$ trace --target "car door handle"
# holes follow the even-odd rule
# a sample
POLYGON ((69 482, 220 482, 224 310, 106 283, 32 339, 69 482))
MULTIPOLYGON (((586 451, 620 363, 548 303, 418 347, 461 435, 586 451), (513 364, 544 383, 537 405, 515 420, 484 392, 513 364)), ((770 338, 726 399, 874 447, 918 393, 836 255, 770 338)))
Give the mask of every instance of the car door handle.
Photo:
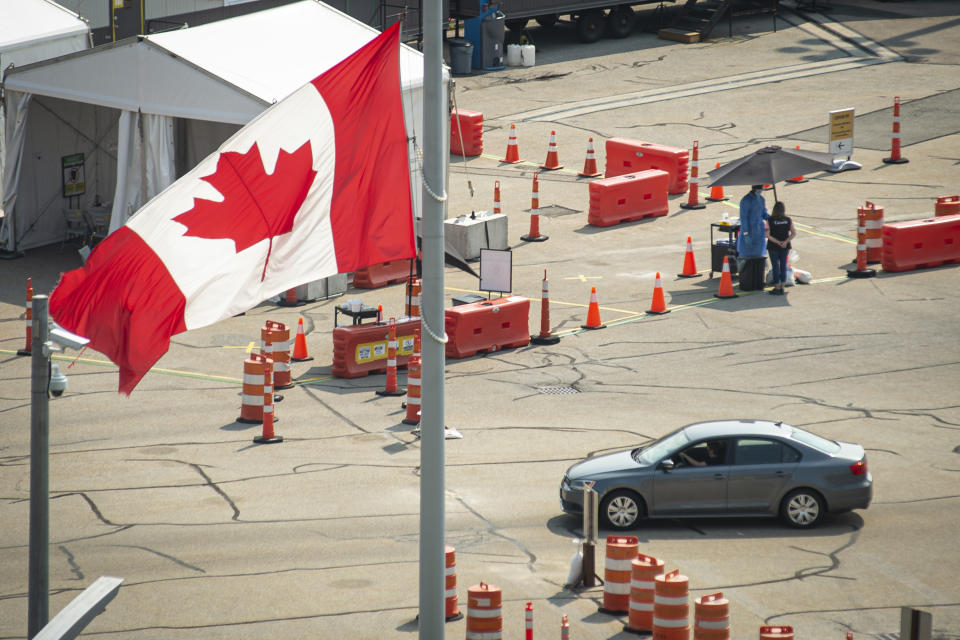
POLYGON ((714 478, 716 480, 721 480, 725 478, 725 474, 721 473, 715 473, 714 478))
POLYGON ((775 472, 775 475, 779 477, 783 477, 787 475, 784 471, 779 471, 779 470, 775 472))

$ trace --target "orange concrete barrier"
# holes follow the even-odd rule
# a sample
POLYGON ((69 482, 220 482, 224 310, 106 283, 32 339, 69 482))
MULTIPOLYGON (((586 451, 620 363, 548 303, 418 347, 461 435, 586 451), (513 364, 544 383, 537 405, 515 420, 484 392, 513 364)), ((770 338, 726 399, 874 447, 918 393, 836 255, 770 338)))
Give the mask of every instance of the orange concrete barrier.
POLYGON ((468 157, 481 155, 483 150, 483 113, 460 109, 456 109, 451 112, 450 133, 450 145, 451 153, 461 156, 468 157))
POLYGON ((761 626, 759 632, 759 640, 794 640, 794 633, 791 626, 761 626))
POLYGON ((673 195, 686 193, 688 188, 689 168, 689 155, 688 150, 623 138, 612 138, 607 140, 605 146, 606 151, 605 178, 634 173, 645 170, 662 170, 667 172, 669 176, 668 192, 673 195))
POLYGON ((960 214, 960 196, 954 195, 952 196, 948 196, 938 197, 935 206, 935 217, 960 214))
POLYGON ((632 560, 638 556, 639 541, 637 537, 631 536, 608 536, 606 540, 606 547, 604 577, 603 606, 599 608, 600 612, 617 614, 629 612, 629 606, 632 572, 632 560))
POLYGON ((651 632, 653 627, 654 596, 655 590, 655 577, 664 573, 664 561, 643 554, 639 554, 631 563, 632 574, 631 580, 628 624, 625 626, 625 630, 651 632))
POLYGON ((674 570, 668 573, 655 577, 654 613, 653 618, 653 640, 690 640, 690 631, 688 577, 680 574, 678 570, 674 570))
POLYGON ((887 224, 883 226, 883 242, 882 265, 885 271, 897 272, 910 270, 920 267, 931 267, 960 262, 960 215, 953 215, 887 224))
POLYGON ((448 336, 445 351, 447 357, 460 358, 472 356, 479 352, 493 352, 503 348, 510 348, 528 345, 530 339, 529 330, 529 299, 519 296, 510 296, 452 307, 445 310, 445 329, 448 336))
POLYGON ((499 587, 481 582, 479 585, 475 585, 468 588, 468 602, 466 628, 466 640, 501 640, 502 633, 501 591, 499 587))
POLYGON ((611 226, 619 223, 633 221, 648 217, 656 217, 666 215, 669 209, 667 191, 669 176, 664 170, 646 170, 640 172, 595 180, 589 184, 589 201, 588 224, 595 226, 611 226))
POLYGON ((292 387, 290 363, 290 330, 282 323, 268 320, 261 329, 261 347, 265 355, 273 360, 273 381, 275 389, 284 389, 292 387))
POLYGON ((719 591, 718 593, 702 596, 695 599, 695 620, 693 632, 693 640, 730 640, 729 602, 719 591))
MULTIPOLYGON (((333 351, 332 374, 337 377, 346 378, 355 378, 365 376, 371 373, 386 373, 387 365, 389 333, 388 325, 383 323, 360 325, 340 326, 333 329, 333 351)), ((414 331, 420 327, 420 318, 400 320, 397 324, 397 367, 406 367, 413 351, 414 331)))
POLYGON ((358 270, 354 273, 353 284, 355 288, 368 289, 377 288, 405 281, 411 274, 411 260, 395 260, 375 265, 371 265, 358 270))

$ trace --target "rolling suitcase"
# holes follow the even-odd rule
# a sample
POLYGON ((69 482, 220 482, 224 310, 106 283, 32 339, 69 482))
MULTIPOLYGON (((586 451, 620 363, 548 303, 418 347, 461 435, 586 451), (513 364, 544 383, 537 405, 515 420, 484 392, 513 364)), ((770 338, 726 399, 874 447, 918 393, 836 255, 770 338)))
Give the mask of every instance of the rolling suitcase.
POLYGON ((741 291, 750 291, 763 289, 765 281, 766 257, 755 257, 753 258, 744 258, 740 260, 739 287, 741 291))

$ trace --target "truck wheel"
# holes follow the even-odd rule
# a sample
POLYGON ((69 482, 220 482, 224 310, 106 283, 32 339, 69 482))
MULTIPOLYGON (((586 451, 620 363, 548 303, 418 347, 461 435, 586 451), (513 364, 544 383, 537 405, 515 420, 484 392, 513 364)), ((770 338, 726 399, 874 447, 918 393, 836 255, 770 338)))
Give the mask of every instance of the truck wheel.
POLYGON ((558 14, 548 14, 546 15, 541 15, 536 18, 537 23, 542 27, 546 28, 550 28, 556 24, 558 20, 558 14))
POLYGON ((615 38, 624 38, 630 35, 634 29, 637 21, 636 13, 628 6, 619 6, 612 10, 607 19, 607 25, 611 35, 615 38))
POLYGON ((509 19, 505 20, 505 25, 510 31, 515 32, 519 32, 526 28, 529 19, 524 18, 522 19, 509 19))
POLYGON ((584 43, 593 43, 599 40, 602 36, 604 28, 605 16, 601 10, 591 10, 580 14, 577 23, 577 33, 580 41, 584 43))

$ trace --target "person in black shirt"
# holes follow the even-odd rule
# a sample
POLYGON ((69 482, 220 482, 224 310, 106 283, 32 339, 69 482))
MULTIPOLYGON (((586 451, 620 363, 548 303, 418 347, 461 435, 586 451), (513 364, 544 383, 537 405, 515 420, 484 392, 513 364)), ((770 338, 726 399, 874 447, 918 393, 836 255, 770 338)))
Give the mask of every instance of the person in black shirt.
POLYGON ((785 215, 785 205, 781 200, 774 204, 770 217, 767 221, 767 247, 772 267, 773 281, 773 288, 768 293, 775 295, 783 295, 787 264, 787 258, 791 245, 791 241, 796 235, 792 220, 785 215))

